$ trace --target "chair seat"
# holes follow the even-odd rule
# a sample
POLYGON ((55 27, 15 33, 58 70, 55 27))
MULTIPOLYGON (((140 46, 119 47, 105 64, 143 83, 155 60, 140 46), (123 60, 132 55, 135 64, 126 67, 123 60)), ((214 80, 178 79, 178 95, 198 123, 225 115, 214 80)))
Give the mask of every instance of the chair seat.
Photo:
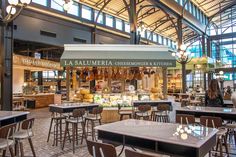
POLYGON ((101 118, 101 116, 88 115, 84 117, 86 118, 84 119, 89 120, 100 120, 101 118))
POLYGON ((136 112, 136 115, 140 117, 146 117, 150 116, 150 113, 146 112, 142 113, 144 112, 136 112))
POLYGON ((122 115, 132 115, 134 113, 131 111, 120 111, 119 114, 122 115))
POLYGON ((21 131, 16 131, 18 132, 14 133, 14 135, 13 135, 15 139, 23 139, 28 138, 33 136, 33 135, 32 131, 23 130, 19 130, 21 131))
POLYGON ((218 138, 220 136, 225 136, 227 134, 227 130, 223 128, 219 128, 219 131, 217 133, 218 138))
POLYGON ((9 140, 8 138, 8 140, 6 139, 0 138, 0 149, 2 149, 6 148, 6 147, 14 144, 14 141, 13 140, 9 140))
POLYGON ((73 123, 80 123, 84 122, 84 120, 80 118, 76 119, 78 118, 69 118, 71 119, 67 119, 66 122, 73 123))
POLYGON ((226 124, 225 127, 229 129, 235 129, 236 128, 236 124, 234 123, 232 124, 226 124))
POLYGON ((170 114, 167 112, 155 112, 155 115, 158 116, 168 116, 170 114))

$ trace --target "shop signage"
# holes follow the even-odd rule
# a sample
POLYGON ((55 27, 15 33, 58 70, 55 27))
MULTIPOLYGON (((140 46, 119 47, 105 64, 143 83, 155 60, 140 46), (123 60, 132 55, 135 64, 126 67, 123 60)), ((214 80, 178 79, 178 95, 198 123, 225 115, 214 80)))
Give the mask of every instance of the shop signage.
POLYGON ((16 55, 14 55, 13 58, 13 64, 17 65, 26 66, 30 66, 49 69, 61 70, 62 68, 60 67, 60 63, 52 61, 42 59, 38 59, 31 57, 16 55))
POLYGON ((119 60, 113 59, 62 59, 61 62, 61 66, 65 67, 67 66, 71 66, 71 67, 75 66, 79 67, 86 66, 103 66, 101 67, 108 66, 117 66, 134 67, 138 67, 136 66, 143 67, 175 67, 176 65, 176 61, 174 60, 154 60, 156 59, 150 60, 146 60, 136 59, 138 60, 124 59, 119 60))

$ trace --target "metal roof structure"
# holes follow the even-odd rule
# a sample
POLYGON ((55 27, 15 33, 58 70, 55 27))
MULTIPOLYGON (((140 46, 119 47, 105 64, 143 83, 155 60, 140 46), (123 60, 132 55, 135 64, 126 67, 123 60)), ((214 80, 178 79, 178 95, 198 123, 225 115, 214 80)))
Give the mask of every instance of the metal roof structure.
MULTIPOLYGON (((172 15, 169 16, 171 17, 167 17, 165 12, 159 8, 157 7, 152 6, 153 5, 152 1, 146 0, 137 0, 137 6, 136 10, 141 10, 138 15, 138 22, 142 21, 143 22, 148 25, 147 26, 151 32, 154 32, 164 36, 173 40, 173 41, 177 41, 177 34, 172 22, 171 22, 170 18, 172 19, 174 23, 177 23, 177 18, 172 15), (143 7, 145 6, 149 6, 151 7, 143 7)), ((108 13, 112 15, 122 19, 126 21, 129 21, 129 17, 126 5, 126 3, 129 7, 129 0, 80 0, 79 2, 83 4, 85 4, 97 10, 99 10, 104 7, 103 12, 108 13)), ((190 37, 196 36, 196 32, 185 24, 183 24, 183 28, 184 40, 186 40, 190 37)))
POLYGON ((216 24, 217 25, 223 25, 230 21, 235 19, 236 15, 236 1, 234 0, 192 0, 193 3, 199 8, 209 17, 210 21, 216 24), (233 10, 233 14, 231 14, 231 9, 233 10))

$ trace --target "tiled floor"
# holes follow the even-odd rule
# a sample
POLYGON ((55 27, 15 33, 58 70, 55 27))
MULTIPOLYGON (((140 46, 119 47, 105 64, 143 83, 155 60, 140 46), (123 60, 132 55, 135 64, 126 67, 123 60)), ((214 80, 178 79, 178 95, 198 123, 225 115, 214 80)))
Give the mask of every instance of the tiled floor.
MULTIPOLYGON (((76 149, 75 154, 73 154, 70 143, 66 144, 64 151, 63 152, 60 146, 52 146, 53 140, 52 142, 52 137, 48 144, 47 141, 46 143, 50 119, 50 113, 48 112, 48 108, 44 108, 42 109, 32 110, 29 116, 30 117, 35 117, 34 133, 33 142, 37 157, 90 157, 90 156, 87 151, 87 147, 86 147, 85 143, 76 147, 76 149)), ((32 155, 31 150, 29 146, 27 139, 25 142, 24 140, 24 146, 25 156, 27 157, 31 157, 32 155)), ((236 152, 234 148, 232 148, 233 144, 231 146, 231 152, 236 152)), ((230 155, 230 157, 236 157, 236 155, 230 155)), ((118 152, 119 150, 121 148, 118 148, 118 152)))

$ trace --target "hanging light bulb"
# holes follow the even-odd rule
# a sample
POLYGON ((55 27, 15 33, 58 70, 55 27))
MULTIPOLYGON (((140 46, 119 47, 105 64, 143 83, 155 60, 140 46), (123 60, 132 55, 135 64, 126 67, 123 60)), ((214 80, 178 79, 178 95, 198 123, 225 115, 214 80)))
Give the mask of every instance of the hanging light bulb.
POLYGON ((67 3, 66 2, 63 6, 63 9, 66 11, 68 11, 70 7, 71 6, 67 3))
POLYGON ((180 46, 180 50, 185 51, 187 47, 185 46, 187 45, 183 44, 180 46))
POLYGON ((64 10, 67 11, 70 9, 73 4, 73 1, 71 0, 69 1, 65 1, 65 3, 63 5, 64 10))
POLYGON ((12 6, 8 5, 10 6, 7 6, 6 11, 8 14, 14 15, 16 12, 16 8, 12 6))
POLYGON ((17 0, 8 0, 8 3, 11 5, 16 5, 20 2, 17 0))
POLYGON ((21 0, 19 1, 23 4, 27 4, 28 6, 31 2, 31 0, 21 0))

